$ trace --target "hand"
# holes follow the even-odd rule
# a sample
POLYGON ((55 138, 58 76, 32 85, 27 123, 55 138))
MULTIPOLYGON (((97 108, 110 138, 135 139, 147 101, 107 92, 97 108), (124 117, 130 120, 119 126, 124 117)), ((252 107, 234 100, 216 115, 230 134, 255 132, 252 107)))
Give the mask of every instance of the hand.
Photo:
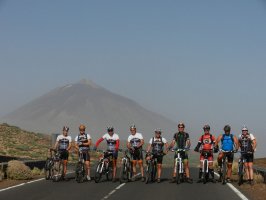
POLYGON ((79 142, 78 144, 79 146, 83 145, 83 142, 79 142))
POLYGON ((219 150, 218 146, 215 146, 214 149, 214 153, 218 153, 219 150))
POLYGON ((196 147, 194 150, 195 152, 199 152, 199 148, 196 147))

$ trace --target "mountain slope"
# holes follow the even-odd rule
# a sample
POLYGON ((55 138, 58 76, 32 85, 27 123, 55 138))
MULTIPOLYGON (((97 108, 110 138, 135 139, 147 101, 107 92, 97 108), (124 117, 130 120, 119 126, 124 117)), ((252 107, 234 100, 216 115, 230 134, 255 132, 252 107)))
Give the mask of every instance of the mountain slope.
POLYGON ((155 128, 162 128, 165 133, 170 136, 175 128, 175 123, 168 119, 160 115, 145 109, 135 102, 129 99, 113 93, 103 88, 98 86, 90 81, 83 80, 83 81, 77 83, 54 89, 54 90, 30 102, 4 117, 1 121, 14 124, 28 130, 36 131, 45 133, 60 132, 63 125, 68 125, 73 136, 77 133, 79 124, 83 123, 88 126, 88 131, 91 135, 99 137, 105 130, 106 126, 113 125, 115 129, 120 135, 122 139, 127 138, 129 126, 133 123, 138 127, 138 131, 142 132, 146 135, 148 134, 147 138, 151 137, 152 133, 155 128))

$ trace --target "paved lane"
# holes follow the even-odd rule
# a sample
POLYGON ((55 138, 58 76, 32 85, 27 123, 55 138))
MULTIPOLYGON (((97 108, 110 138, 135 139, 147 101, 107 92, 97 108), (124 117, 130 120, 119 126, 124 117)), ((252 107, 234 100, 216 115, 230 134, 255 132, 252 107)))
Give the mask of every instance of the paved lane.
MULTIPOLYGON (((56 183, 44 180, 35 183, 27 184, 23 186, 0 192, 0 199, 15 200, 19 199, 36 200, 45 200, 62 199, 66 200, 81 199, 79 200, 86 199, 101 200, 106 199, 115 200, 119 199, 136 200, 144 199, 167 200, 181 199, 192 200, 204 199, 205 200, 225 200, 223 199, 237 200, 241 199, 227 186, 222 185, 219 183, 214 184, 209 182, 205 185, 201 183, 196 183, 194 179, 194 184, 183 183, 179 185, 169 182, 168 178, 171 177, 171 170, 167 168, 164 172, 161 183, 154 183, 146 185, 145 183, 138 181, 120 185, 119 182, 114 183, 105 181, 97 184, 92 181, 79 184, 75 182, 73 175, 69 175, 70 180, 56 183)), ((197 169, 192 169, 192 177, 197 177, 197 169)))

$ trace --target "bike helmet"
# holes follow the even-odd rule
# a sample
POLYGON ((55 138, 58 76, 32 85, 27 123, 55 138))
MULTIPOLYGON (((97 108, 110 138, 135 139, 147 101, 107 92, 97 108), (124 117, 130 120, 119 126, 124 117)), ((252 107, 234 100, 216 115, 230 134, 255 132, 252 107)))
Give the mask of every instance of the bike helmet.
POLYGON ((242 131, 248 131, 248 128, 245 126, 243 126, 242 131))
POLYGON ((182 122, 181 121, 178 125, 178 127, 182 127, 181 126, 185 128, 185 124, 182 122))
POLYGON ((113 132, 114 130, 113 126, 109 126, 108 128, 107 126, 107 132, 113 132))
POLYGON ((230 125, 226 125, 224 128, 224 132, 230 132, 231 130, 231 129, 230 125))
POLYGON ((208 125, 204 125, 203 130, 210 130, 210 126, 208 125))
POLYGON ((136 131, 136 127, 135 124, 132 124, 130 127, 130 129, 135 129, 136 131))
POLYGON ((67 126, 63 126, 63 131, 67 131, 68 132, 69 131, 69 127, 67 126))
POLYGON ((85 130, 86 128, 86 126, 82 124, 79 126, 79 130, 85 130))
POLYGON ((156 133, 157 133, 161 134, 162 132, 162 130, 158 128, 153 131, 156 133))

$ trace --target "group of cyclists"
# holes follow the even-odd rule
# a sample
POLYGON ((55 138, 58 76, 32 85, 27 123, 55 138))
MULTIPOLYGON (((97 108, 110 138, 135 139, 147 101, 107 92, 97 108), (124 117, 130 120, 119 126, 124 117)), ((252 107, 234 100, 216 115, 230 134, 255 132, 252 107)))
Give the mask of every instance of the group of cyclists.
MULTIPOLYGON (((253 164, 254 154, 257 144, 254 135, 249 132, 245 125, 242 129, 242 133, 237 137, 231 133, 231 128, 228 124, 224 128, 224 133, 218 136, 217 139, 210 132, 210 125, 204 125, 203 129, 204 133, 199 138, 197 145, 194 149, 195 152, 200 152, 200 161, 204 159, 203 153, 208 152, 209 170, 212 182, 216 182, 214 175, 214 167, 213 163, 214 157, 214 153, 219 153, 217 159, 219 170, 221 170, 222 160, 224 153, 228 161, 226 180, 227 182, 231 182, 232 170, 232 166, 234 158, 234 154, 240 149, 243 154, 245 161, 246 177, 248 182, 252 185, 254 184, 253 177, 253 164)), ((180 155, 184 163, 185 182, 194 183, 190 176, 188 152, 191 146, 191 143, 189 135, 185 130, 185 124, 181 122, 182 123, 178 123, 178 129, 176 133, 174 133, 172 141, 168 143, 166 139, 162 135, 162 129, 154 129, 154 136, 149 141, 146 150, 144 148, 144 139, 142 134, 138 132, 135 125, 130 126, 130 134, 128 137, 126 146, 130 153, 133 171, 133 175, 131 181, 135 181, 137 174, 137 166, 139 167, 141 176, 141 181, 145 182, 145 177, 143 164, 149 157, 147 155, 152 154, 157 160, 157 182, 161 183, 161 174, 162 170, 163 156, 173 149, 184 149, 180 155), (143 152, 146 152, 146 156, 144 159, 143 152)), ((75 138, 74 147, 78 152, 82 152, 86 167, 86 177, 89 182, 91 180, 90 169, 90 155, 89 151, 92 144, 92 140, 90 135, 86 133, 86 128, 83 124, 79 126, 79 133, 75 138)), ((107 151, 112 152, 113 162, 113 182, 116 182, 117 161, 120 142, 119 135, 114 132, 114 127, 107 127, 107 133, 97 140, 93 148, 96 151, 100 143, 105 140, 107 145, 107 151)), ((65 126, 63 128, 62 134, 57 137, 54 148, 59 151, 64 164, 64 175, 66 175, 69 152, 72 147, 72 140, 69 134, 69 127, 65 126)), ((202 162, 200 162, 199 174, 199 182, 201 181, 202 173, 202 162)), ((176 176, 176 170, 173 170, 171 182, 175 182, 176 176)), ((175 152, 175 158, 178 156, 175 152)))

